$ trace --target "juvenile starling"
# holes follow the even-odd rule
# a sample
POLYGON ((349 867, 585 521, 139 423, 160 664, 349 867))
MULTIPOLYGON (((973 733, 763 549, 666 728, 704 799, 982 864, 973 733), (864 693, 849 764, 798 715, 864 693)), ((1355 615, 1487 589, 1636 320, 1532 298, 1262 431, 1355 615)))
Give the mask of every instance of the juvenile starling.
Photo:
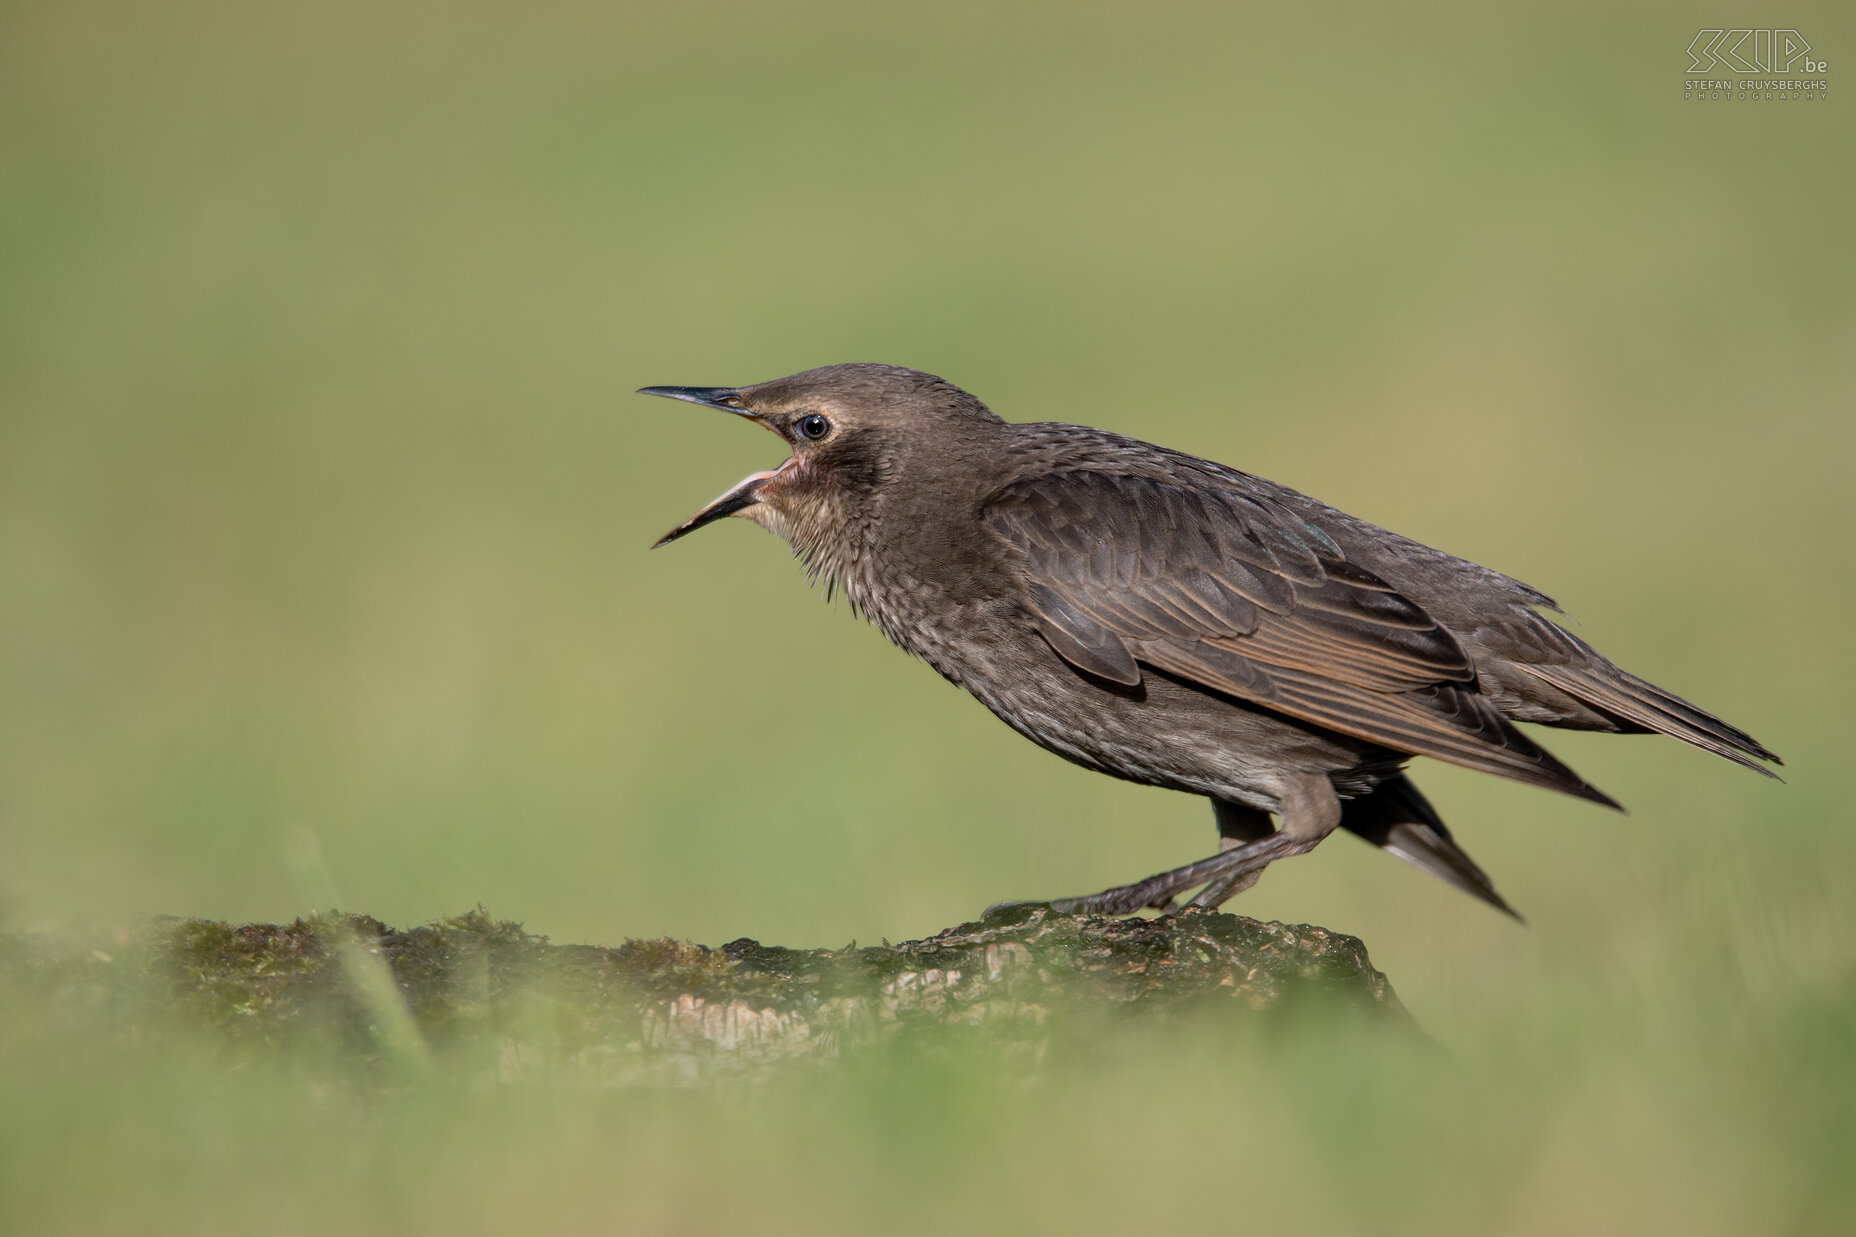
POLYGON ((1541 613, 1556 603, 1519 581, 1380 529, 1287 488, 1222 465, 1104 431, 1060 423, 1006 423, 968 392, 927 373, 886 365, 843 363, 741 388, 651 387, 642 390, 747 416, 786 440, 792 453, 778 468, 749 476, 660 539, 659 546, 727 516, 744 516, 788 541, 810 576, 837 588, 893 642, 972 694, 1021 735, 1074 763, 1130 781, 1209 796, 1222 840, 1219 854, 1133 884, 1051 903, 1060 911, 1116 914, 1170 906, 1197 887, 1191 905, 1215 907, 1254 882, 1269 862, 1309 851, 1338 826, 1512 914, 1402 769, 1411 756, 1427 756, 1618 807, 1514 726, 1516 721, 1612 733, 1664 733, 1763 773, 1779 758, 1743 731, 1619 668, 1541 613))

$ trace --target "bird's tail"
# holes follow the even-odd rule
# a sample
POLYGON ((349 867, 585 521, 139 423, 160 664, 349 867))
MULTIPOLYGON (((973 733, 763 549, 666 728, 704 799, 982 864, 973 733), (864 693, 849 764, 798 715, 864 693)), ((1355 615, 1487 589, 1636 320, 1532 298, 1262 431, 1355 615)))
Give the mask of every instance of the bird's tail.
POLYGON ((1679 697, 1614 666, 1595 652, 1584 662, 1557 664, 1522 664, 1519 668, 1604 713, 1626 732, 1654 732, 1669 735, 1765 775, 1778 778, 1763 762, 1782 765, 1782 760, 1747 733, 1679 697))
POLYGON ((1415 866, 1476 897, 1520 921, 1520 915, 1498 894, 1488 877, 1455 842, 1431 804, 1403 773, 1376 786, 1370 794, 1344 802, 1340 826, 1415 866))

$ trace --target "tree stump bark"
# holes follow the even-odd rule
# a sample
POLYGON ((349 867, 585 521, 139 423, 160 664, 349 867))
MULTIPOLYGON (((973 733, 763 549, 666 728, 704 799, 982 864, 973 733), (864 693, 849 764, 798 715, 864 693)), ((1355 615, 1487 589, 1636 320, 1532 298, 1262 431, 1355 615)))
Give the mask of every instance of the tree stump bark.
POLYGON ((1411 1026, 1386 977, 1373 968, 1359 939, 1323 930, 1193 910, 1149 920, 1063 916, 1040 906, 1012 908, 919 941, 829 950, 787 949, 743 938, 715 948, 666 939, 629 941, 613 948, 556 944, 478 911, 400 932, 363 915, 318 915, 284 926, 167 919, 102 943, 24 936, 0 939, 0 979, 66 1008, 87 1008, 138 1037, 181 1027, 206 1028, 234 1052, 260 1051, 309 1036, 379 1069, 478 1071, 512 1082, 539 1071, 572 1070, 615 1084, 693 1084, 845 1061, 873 1051, 932 1052, 963 1046, 1035 1063, 1054 1036, 1096 1042, 1121 1027, 1205 1016, 1249 1020, 1315 1005, 1344 1008, 1389 1025, 1411 1026))

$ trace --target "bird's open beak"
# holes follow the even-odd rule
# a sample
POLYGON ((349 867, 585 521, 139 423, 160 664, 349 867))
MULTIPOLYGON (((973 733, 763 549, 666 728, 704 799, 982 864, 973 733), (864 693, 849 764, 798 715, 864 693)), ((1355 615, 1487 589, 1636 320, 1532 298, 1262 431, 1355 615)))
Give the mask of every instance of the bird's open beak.
MULTIPOLYGON (((651 548, 658 548, 716 521, 738 513, 757 503, 759 489, 776 475, 773 470, 752 474, 709 503, 688 519, 658 539, 651 548)), ((668 386, 640 388, 638 393, 665 397, 719 409, 765 424, 754 412, 727 402, 738 394, 735 389, 668 386)))
POLYGON ((654 550, 717 520, 733 515, 757 503, 759 489, 776 475, 772 470, 752 474, 709 503, 688 519, 658 539, 653 545, 654 550))

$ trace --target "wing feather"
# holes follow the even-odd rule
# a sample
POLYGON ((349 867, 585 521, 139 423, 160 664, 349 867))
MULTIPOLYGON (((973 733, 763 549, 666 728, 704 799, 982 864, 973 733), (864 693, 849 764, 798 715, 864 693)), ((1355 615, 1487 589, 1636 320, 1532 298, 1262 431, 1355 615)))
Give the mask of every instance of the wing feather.
POLYGON ((1607 803, 1611 802, 1511 725, 1477 689, 1475 668, 1455 637, 1383 579, 1347 560, 1329 536, 1289 509, 1228 486, 1217 490, 1116 473, 1080 470, 1056 473, 1008 487, 988 500, 982 516, 993 531, 1024 554, 1027 579, 1026 605, 1054 650, 1082 670, 1125 684, 1139 683, 1141 664, 1224 694, 1403 752, 1426 755, 1607 803))

